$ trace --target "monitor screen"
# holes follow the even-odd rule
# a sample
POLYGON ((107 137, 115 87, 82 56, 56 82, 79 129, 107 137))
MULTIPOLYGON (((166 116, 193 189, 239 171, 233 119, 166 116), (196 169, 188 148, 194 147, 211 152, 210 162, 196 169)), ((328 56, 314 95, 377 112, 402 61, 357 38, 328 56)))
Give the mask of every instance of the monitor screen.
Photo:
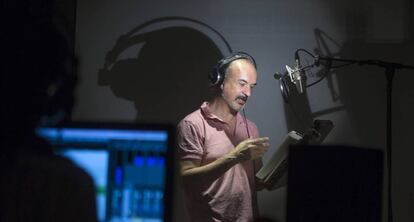
POLYGON ((71 123, 73 124, 54 127, 38 127, 37 134, 49 141, 55 148, 57 154, 65 156, 82 168, 93 178, 96 189, 97 216, 100 221, 110 222, 125 221, 156 222, 171 221, 171 195, 174 164, 173 127, 165 125, 145 125, 101 123, 71 123))

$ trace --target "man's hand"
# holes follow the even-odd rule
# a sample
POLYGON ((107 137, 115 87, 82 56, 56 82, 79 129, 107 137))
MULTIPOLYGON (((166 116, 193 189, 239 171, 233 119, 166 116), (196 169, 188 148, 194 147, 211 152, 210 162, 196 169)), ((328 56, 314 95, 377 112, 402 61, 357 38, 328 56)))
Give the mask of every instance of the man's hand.
POLYGON ((264 137, 262 138, 248 139, 243 141, 239 144, 231 151, 225 155, 210 163, 206 165, 201 165, 201 160, 185 160, 181 161, 181 174, 183 178, 184 183, 189 184, 210 184, 228 170, 236 164, 247 160, 251 160, 260 159, 267 150, 269 146, 269 137, 264 137))
POLYGON ((247 160, 254 160, 262 157, 267 150, 268 150, 269 144, 269 138, 267 137, 260 137, 262 138, 247 139, 238 144, 232 151, 228 153, 228 157, 231 158, 237 159, 241 162, 247 160))

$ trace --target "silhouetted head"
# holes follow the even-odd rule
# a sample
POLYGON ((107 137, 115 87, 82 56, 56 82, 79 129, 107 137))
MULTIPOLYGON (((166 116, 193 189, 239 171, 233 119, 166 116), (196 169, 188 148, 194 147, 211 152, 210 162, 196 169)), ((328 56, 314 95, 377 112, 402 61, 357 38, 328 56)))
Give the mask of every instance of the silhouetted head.
POLYGON ((2 102, 1 115, 1 121, 2 135, 6 134, 5 138, 13 137, 32 132, 40 117, 45 114, 50 114, 56 108, 56 104, 52 102, 57 96, 62 99, 59 103, 65 102, 63 98, 59 96, 61 87, 70 67, 70 55, 66 39, 62 31, 58 29, 54 15, 53 5, 53 1, 47 0, 30 1, 6 0, 3 5, 3 16, 8 19, 3 22, 2 39, 3 46, 1 52, 3 61, 0 84, 0 97, 2 102))
POLYGON ((149 122, 167 122, 176 123, 191 111, 199 107, 204 100, 208 99, 209 93, 206 77, 210 69, 222 55, 220 49, 208 36, 194 28, 174 26, 128 36, 121 36, 115 46, 106 56, 107 62, 106 68, 99 72, 99 85, 109 85, 113 93, 117 96, 134 102, 137 113, 137 120, 149 122), (122 59, 117 57, 128 50, 136 52, 132 57, 122 59), (137 51, 136 46, 141 46, 137 51))

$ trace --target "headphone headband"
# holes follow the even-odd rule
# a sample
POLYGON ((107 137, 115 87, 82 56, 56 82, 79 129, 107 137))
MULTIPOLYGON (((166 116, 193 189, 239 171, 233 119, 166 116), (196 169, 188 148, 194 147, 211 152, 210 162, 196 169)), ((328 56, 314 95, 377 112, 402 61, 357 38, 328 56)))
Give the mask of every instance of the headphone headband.
POLYGON ((217 65, 213 68, 213 71, 209 74, 209 78, 211 86, 216 86, 222 84, 225 78, 226 71, 228 67, 232 62, 236 60, 243 59, 247 60, 257 68, 256 63, 253 57, 247 53, 243 52, 236 52, 218 61, 217 65))

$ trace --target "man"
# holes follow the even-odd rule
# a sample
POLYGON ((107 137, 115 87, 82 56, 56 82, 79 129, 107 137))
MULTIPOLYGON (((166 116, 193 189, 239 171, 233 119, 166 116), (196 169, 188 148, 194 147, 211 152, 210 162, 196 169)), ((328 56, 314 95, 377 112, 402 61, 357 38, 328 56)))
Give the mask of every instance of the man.
POLYGON ((261 167, 261 158, 268 148, 269 144, 269 137, 258 138, 258 131, 255 124, 243 117, 239 112, 243 108, 257 81, 256 65, 254 59, 246 53, 237 52, 219 61, 210 77, 211 82, 214 93, 214 97, 209 101, 202 104, 200 108, 187 116, 178 124, 178 144, 181 154, 181 171, 184 187, 184 195, 189 221, 253 221, 257 213, 255 172, 261 167))
POLYGON ((67 92, 63 89, 73 89, 72 81, 64 81, 69 75, 65 61, 71 54, 67 46, 67 42, 60 26, 56 24, 54 7, 52 0, 26 1, 8 0, 2 2, 3 14, 7 19, 2 27, 2 42, 4 42, 1 52, 3 61, 0 79, 0 96, 2 103, 0 111, 1 121, 0 132, 1 136, 0 145, 0 221, 15 222, 25 221, 34 222, 46 221, 73 222, 96 222, 95 188, 91 177, 68 159, 55 155, 50 144, 36 136, 35 129, 41 117, 47 115, 56 116, 54 111, 65 109, 72 100, 72 92, 67 92), (71 95, 66 97, 60 95, 71 95))

